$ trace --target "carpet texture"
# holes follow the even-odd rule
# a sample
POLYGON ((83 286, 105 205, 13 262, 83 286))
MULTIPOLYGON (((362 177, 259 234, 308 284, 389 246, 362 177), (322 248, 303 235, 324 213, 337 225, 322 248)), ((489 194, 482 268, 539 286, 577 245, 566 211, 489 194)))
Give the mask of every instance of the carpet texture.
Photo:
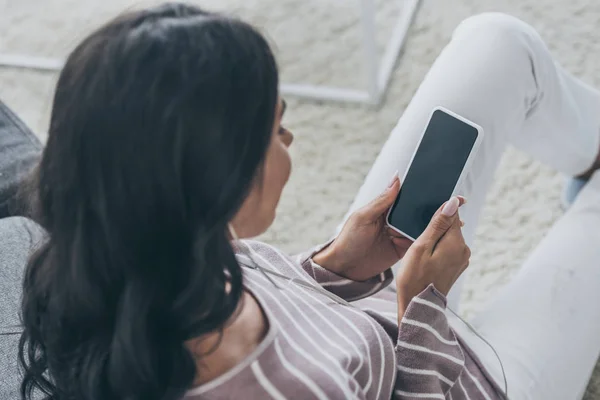
MULTIPOLYGON (((389 132, 411 98, 432 62, 448 40, 454 27, 464 18, 485 11, 504 11, 520 17, 538 29, 559 61, 570 71, 592 85, 600 88, 600 69, 597 64, 600 51, 597 28, 600 24, 600 2, 592 0, 445 0, 424 0, 410 32, 405 51, 394 72, 392 84, 382 107, 376 110, 358 106, 288 100, 289 110, 285 123, 297 135, 293 150, 295 170, 281 203, 276 222, 263 239, 290 251, 301 250, 326 239, 340 221, 389 132)), ((523 154, 511 149, 504 158, 481 219, 463 299, 463 315, 472 315, 509 280, 527 255, 561 214, 559 200, 561 177, 523 154)), ((195 0, 210 9, 226 10, 249 20, 261 28, 275 45, 284 81, 319 83, 355 87, 362 87, 360 40, 357 1, 334 0, 195 0)), ((0 51, 30 53, 47 56, 64 56, 89 31, 126 8, 153 3, 139 3, 123 0, 0 0, 0 51)), ((0 68, 0 95, 42 138, 47 127, 55 74, 0 68)), ((382 48, 391 31, 402 1, 379 0, 377 4, 378 37, 382 48)), ((600 399, 600 369, 591 381, 586 399, 600 399)))

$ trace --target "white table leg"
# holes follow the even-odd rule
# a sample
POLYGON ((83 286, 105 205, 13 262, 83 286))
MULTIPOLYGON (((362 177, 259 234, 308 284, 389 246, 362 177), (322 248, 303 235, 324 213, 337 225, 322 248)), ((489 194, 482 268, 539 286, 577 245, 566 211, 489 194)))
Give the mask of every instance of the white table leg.
POLYGON ((47 71, 59 71, 62 67, 63 63, 62 60, 56 59, 32 56, 17 54, 0 54, 0 66, 14 67, 19 68, 33 69, 47 71))
MULTIPOLYGON (((361 6, 362 44, 367 90, 360 90, 345 88, 302 84, 282 83, 281 90, 283 94, 312 99, 349 102, 362 103, 378 105, 386 91, 396 62, 404 45, 407 33, 418 8, 420 0, 399 0, 404 3, 397 22, 380 63, 377 54, 374 0, 361 0, 361 6)), ((0 54, 0 66, 33 69, 47 71, 59 71, 64 63, 63 60, 17 54, 0 54)))
POLYGON ((403 48, 406 38, 409 29, 420 4, 420 0, 402 0, 404 3, 403 8, 391 36, 381 61, 381 67, 379 71, 379 87, 384 93, 388 86, 393 70, 403 48))
POLYGON ((361 0, 361 14, 360 14, 363 32, 362 39, 363 54, 364 70, 369 98, 370 102, 377 105, 380 101, 379 97, 382 91, 378 81, 379 65, 379 58, 377 52, 375 17, 375 9, 374 0, 361 0))
POLYGON ((300 84, 282 84, 282 93, 305 98, 324 100, 363 103, 374 105, 379 105, 388 87, 394 67, 404 45, 408 31, 417 12, 421 0, 399 0, 404 3, 398 19, 379 65, 378 61, 375 34, 375 23, 374 0, 361 0, 361 20, 363 32, 363 38, 362 42, 365 67, 365 74, 367 78, 367 90, 360 90, 323 86, 300 84))

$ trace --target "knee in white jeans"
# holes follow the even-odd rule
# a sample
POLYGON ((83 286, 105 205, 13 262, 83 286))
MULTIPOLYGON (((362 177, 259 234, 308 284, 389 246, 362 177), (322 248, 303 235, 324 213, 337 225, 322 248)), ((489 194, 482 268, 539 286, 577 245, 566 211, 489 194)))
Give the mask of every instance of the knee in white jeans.
POLYGON ((546 46, 541 38, 534 28, 517 18, 503 13, 484 13, 467 18, 461 22, 452 35, 451 47, 456 56, 464 61, 464 67, 461 72, 473 79, 478 76, 480 85, 484 80, 484 85, 490 89, 490 95, 496 98, 513 99, 516 93, 521 93, 523 98, 514 100, 523 101, 530 110, 539 99, 539 91, 538 70, 534 66, 536 55, 546 52, 546 46))
POLYGON ((545 48, 545 44, 535 29, 518 18, 502 13, 490 12, 469 17, 460 23, 453 33, 452 40, 461 43, 467 47, 471 47, 471 53, 463 55, 473 59, 479 57, 484 57, 488 59, 479 61, 495 66, 494 70, 498 72, 506 68, 506 72, 515 70, 515 66, 531 65, 531 59, 530 55, 533 48, 541 47, 545 48), (470 54, 475 50, 477 54, 470 54))
POLYGON ((529 25, 523 21, 513 16, 507 14, 496 12, 488 12, 475 15, 467 18, 460 23, 453 33, 453 37, 460 35, 465 35, 473 37, 490 36, 498 37, 511 43, 516 39, 524 36, 529 36, 533 33, 537 37, 537 32, 529 25))

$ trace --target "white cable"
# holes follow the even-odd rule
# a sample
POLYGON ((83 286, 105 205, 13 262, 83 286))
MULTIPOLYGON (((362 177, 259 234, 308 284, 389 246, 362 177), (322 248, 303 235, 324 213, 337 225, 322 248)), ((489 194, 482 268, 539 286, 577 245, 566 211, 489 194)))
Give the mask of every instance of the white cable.
POLYGON ((493 351, 497 359, 498 359, 503 376, 504 386, 504 396, 508 399, 508 384, 506 375, 504 367, 501 359, 498 353, 488 340, 487 340, 479 333, 477 331, 473 326, 461 317, 453 310, 447 306, 447 308, 450 312, 460 320, 480 339, 493 351))

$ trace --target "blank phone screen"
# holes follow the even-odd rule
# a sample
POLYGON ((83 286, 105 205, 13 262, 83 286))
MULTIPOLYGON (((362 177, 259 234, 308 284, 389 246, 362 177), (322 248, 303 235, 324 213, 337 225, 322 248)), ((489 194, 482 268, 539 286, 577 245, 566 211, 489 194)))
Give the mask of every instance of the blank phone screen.
POLYGON ((389 223, 396 228, 415 239, 421 235, 440 206, 451 197, 479 134, 476 128, 440 110, 435 110, 432 116, 402 184, 401 189, 389 216, 389 223))

